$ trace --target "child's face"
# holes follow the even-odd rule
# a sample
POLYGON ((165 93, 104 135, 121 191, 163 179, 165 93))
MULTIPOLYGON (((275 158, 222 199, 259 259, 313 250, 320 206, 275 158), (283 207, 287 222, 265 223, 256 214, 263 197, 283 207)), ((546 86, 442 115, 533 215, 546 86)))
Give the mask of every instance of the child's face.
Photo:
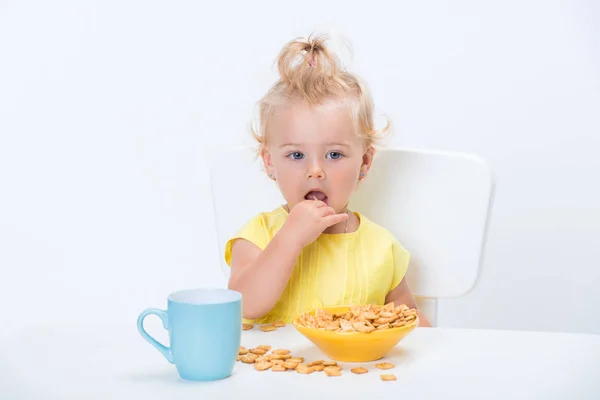
POLYGON ((279 108, 274 114, 269 124, 266 145, 262 155, 267 173, 273 175, 290 209, 300 202, 314 196, 339 212, 345 209, 362 173, 366 174, 371 164, 374 151, 373 147, 365 148, 364 140, 354 133, 347 109, 338 102, 331 101, 319 107, 312 107, 300 100, 294 100, 279 108))

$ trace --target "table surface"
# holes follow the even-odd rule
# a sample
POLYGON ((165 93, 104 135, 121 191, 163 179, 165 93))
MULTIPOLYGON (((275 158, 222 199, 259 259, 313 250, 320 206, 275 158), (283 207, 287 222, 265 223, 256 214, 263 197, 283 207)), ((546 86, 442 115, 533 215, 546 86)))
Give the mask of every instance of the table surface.
MULTIPOLYGON (((231 377, 211 382, 190 382, 179 379, 174 366, 170 364, 138 334, 134 323, 128 326, 94 325, 31 326, 5 340, 0 351, 0 399, 246 399, 263 397, 287 399, 330 398, 360 398, 386 396, 419 398, 468 399, 600 399, 600 335, 516 331, 419 328, 398 344, 384 360, 397 365, 394 369, 383 371, 374 368, 375 362, 357 364, 340 363, 344 368, 340 377, 327 377, 323 372, 304 375, 295 372, 275 373, 271 371, 258 372, 250 365, 237 363, 231 377), (369 369, 368 373, 359 376, 349 371, 356 366, 363 366, 369 369), (381 373, 394 373, 398 381, 385 382, 380 379, 381 373)), ((308 361, 327 358, 291 325, 272 332, 263 332, 257 329, 242 332, 242 345, 248 348, 263 344, 291 350, 294 355, 304 357, 308 361)))

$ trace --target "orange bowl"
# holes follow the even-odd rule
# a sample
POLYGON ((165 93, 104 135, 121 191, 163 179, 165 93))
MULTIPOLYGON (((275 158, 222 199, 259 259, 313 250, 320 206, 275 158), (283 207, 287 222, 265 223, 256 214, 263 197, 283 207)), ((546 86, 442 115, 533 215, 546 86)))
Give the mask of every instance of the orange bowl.
MULTIPOLYGON (((418 326, 419 320, 418 318, 410 325, 382 330, 369 333, 353 332, 337 332, 314 328, 310 328, 299 324, 297 317, 293 322, 296 329, 322 351, 331 359, 342 362, 365 362, 378 360, 382 358, 404 338, 409 334, 418 326)), ((338 313, 344 313, 350 310, 349 306, 320 307, 331 314, 338 313)), ((314 315, 316 310, 313 310, 308 313, 314 315)))

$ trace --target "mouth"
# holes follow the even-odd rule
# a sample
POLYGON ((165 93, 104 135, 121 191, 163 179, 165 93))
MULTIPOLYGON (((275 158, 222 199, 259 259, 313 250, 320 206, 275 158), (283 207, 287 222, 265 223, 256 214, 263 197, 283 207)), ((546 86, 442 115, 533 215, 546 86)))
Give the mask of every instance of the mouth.
POLYGON ((318 200, 323 201, 326 205, 327 203, 328 198, 326 194, 320 191, 316 190, 311 190, 305 195, 305 199, 310 200, 314 200, 315 198, 318 200))

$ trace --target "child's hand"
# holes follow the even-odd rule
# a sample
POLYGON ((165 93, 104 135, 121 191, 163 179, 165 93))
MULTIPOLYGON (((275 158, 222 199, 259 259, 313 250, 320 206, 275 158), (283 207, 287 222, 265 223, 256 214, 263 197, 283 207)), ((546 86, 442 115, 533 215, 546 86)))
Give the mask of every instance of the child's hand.
POLYGON ((311 243, 327 228, 338 223, 348 220, 348 213, 343 213, 337 214, 333 208, 328 206, 322 201, 316 199, 314 200, 305 200, 295 205, 292 209, 287 220, 281 230, 288 238, 303 248, 305 246, 311 243))

